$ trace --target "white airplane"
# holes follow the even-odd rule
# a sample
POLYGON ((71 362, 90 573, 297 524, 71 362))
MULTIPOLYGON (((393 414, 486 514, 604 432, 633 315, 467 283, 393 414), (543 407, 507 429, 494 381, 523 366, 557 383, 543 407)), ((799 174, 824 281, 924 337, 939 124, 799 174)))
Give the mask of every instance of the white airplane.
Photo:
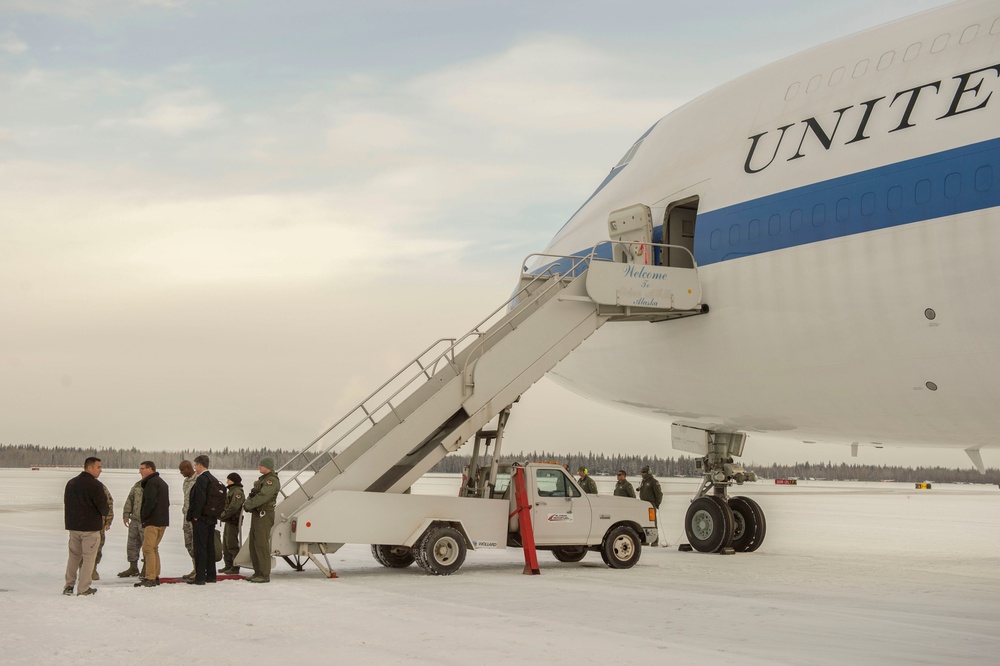
MULTIPOLYGON (((704 477, 684 520, 690 546, 702 552, 757 550, 767 533, 764 512, 749 498, 729 495, 729 488, 754 477, 737 463, 749 434, 766 433, 798 441, 872 445, 961 447, 982 470, 980 451, 1000 428, 1000 303, 1000 0, 976 0, 948 6, 845 38, 763 68, 700 97, 660 120, 643 135, 540 255, 530 258, 514 298, 465 335, 433 344, 282 467, 283 490, 271 542, 273 554, 316 561, 343 545, 311 543, 296 522, 333 491, 402 493, 444 456, 476 438, 462 497, 495 498, 497 463, 509 406, 545 373, 585 396, 669 421, 673 448, 696 453, 704 477), (477 463, 493 442, 492 461, 477 463), (496 416, 496 430, 483 429, 496 416)), ((579 488, 560 498, 558 516, 568 526, 579 488)), ((383 547, 415 551, 419 529, 406 543, 383 547)), ((553 520, 540 505, 534 519, 553 520)))
MULTIPOLYGON (((550 373, 557 382, 584 396, 673 422, 674 447, 709 454, 703 497, 717 480, 717 495, 743 472, 730 456, 741 454, 745 433, 765 433, 798 441, 869 445, 960 447, 983 472, 980 447, 995 446, 1000 417, 1000 1, 978 0, 952 4, 834 41, 757 70, 709 92, 662 118, 640 137, 544 251, 550 255, 611 255, 610 239, 644 244, 642 261, 656 265, 690 266, 689 249, 696 262, 707 314, 657 323, 623 323, 600 329, 550 373), (623 210, 640 220, 629 232, 609 228, 609 214, 623 210)), ((716 550, 710 523, 729 520, 705 498, 688 513, 688 526, 708 526, 704 550, 716 550)), ((567 263, 548 256, 530 265, 535 272, 567 263)))

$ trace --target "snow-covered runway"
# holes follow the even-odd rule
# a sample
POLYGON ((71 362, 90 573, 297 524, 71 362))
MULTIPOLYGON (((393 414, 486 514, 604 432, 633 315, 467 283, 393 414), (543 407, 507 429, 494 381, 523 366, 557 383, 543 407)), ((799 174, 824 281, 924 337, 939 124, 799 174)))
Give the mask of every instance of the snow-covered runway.
MULTIPOLYGON (((470 552, 462 571, 450 577, 429 577, 417 568, 387 570, 373 561, 367 546, 347 545, 330 558, 341 578, 326 581, 313 566, 298 574, 279 562, 268 586, 226 581, 210 586, 167 585, 141 590, 114 574, 126 566, 121 504, 138 474, 131 470, 106 470, 101 477, 115 496, 116 520, 105 547, 97 595, 86 599, 61 595, 67 541, 62 522, 62 487, 78 470, 0 470, 0 653, 5 664, 167 664, 326 661, 337 663, 406 664, 522 663, 527 664, 637 663, 660 658, 666 663, 805 664, 995 664, 1000 650, 1000 488, 935 484, 931 491, 916 491, 911 484, 811 482, 785 488, 762 481, 739 489, 762 504, 768 519, 767 539, 758 553, 727 556, 678 552, 683 513, 698 481, 666 479, 663 522, 671 548, 645 548, 638 566, 625 572, 607 569, 595 553, 578 564, 563 564, 540 552, 542 576, 522 576, 523 555, 519 550, 470 552)), ((191 569, 180 531, 180 476, 172 470, 163 473, 172 490, 172 523, 161 546, 164 575, 178 575, 191 569)), ((458 480, 440 475, 422 480, 414 492, 452 492, 458 480)), ((598 478, 601 492, 610 492, 614 479, 598 478)))

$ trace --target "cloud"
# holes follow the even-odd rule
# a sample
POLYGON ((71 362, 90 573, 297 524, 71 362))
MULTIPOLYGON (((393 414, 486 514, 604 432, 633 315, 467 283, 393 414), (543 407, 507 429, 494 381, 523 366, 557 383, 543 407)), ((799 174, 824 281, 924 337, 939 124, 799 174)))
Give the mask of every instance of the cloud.
POLYGON ((133 125, 162 132, 172 135, 179 135, 212 127, 219 122, 224 110, 223 106, 211 99, 206 92, 198 90, 190 90, 178 92, 161 94, 146 102, 139 116, 128 121, 133 125))
POLYGON ((146 9, 177 10, 196 4, 200 0, 0 0, 0 10, 8 12, 16 12, 73 18, 96 17, 106 17, 110 14, 146 9))
POLYGON ((16 55, 26 52, 29 47, 22 41, 11 30, 6 30, 0 33, 0 52, 16 55))
POLYGON ((612 118, 616 124, 639 123, 651 124, 678 102, 648 86, 648 66, 636 66, 638 61, 595 48, 580 40, 565 37, 541 36, 517 44, 503 52, 443 69, 417 78, 408 85, 410 89, 418 92, 431 105, 447 111, 455 121, 485 123, 491 126, 544 130, 550 132, 577 133, 604 129, 612 118))

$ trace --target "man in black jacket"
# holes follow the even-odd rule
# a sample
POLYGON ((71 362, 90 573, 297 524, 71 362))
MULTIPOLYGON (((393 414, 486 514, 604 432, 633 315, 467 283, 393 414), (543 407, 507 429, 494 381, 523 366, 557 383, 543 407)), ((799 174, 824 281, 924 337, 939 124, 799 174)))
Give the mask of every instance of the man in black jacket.
POLYGON ((143 529, 143 540, 142 551, 144 556, 146 576, 134 587, 152 587, 159 584, 160 562, 158 547, 166 528, 169 524, 169 488, 156 470, 155 464, 151 461, 145 461, 140 464, 139 472, 142 477, 142 507, 140 512, 143 529))
POLYGON ((194 468, 197 478, 191 490, 189 509, 186 518, 192 525, 193 544, 195 564, 195 577, 187 583, 198 585, 216 582, 217 578, 214 538, 216 517, 204 514, 208 498, 209 489, 219 483, 208 470, 210 462, 208 456, 200 455, 194 458, 194 468))
POLYGON ((65 529, 69 531, 69 555, 65 575, 65 585, 63 594, 72 596, 79 572, 79 585, 77 589, 78 596, 88 596, 96 593, 96 589, 91 587, 92 577, 105 519, 110 510, 103 486, 97 479, 102 471, 101 459, 89 456, 84 462, 84 471, 66 483, 64 495, 64 515, 65 529))

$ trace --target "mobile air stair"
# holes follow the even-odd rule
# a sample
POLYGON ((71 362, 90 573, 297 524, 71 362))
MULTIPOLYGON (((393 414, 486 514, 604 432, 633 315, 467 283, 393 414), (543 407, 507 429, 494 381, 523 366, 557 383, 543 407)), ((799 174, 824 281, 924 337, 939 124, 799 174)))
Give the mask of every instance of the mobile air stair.
MULTIPOLYGON (((309 557, 326 573, 330 572, 315 556, 336 551, 343 544, 298 542, 294 529, 296 514, 321 494, 334 490, 403 493, 445 455, 459 449, 582 342, 608 321, 661 321, 703 313, 697 268, 680 268, 647 264, 649 257, 666 249, 667 245, 607 241, 584 256, 533 255, 526 260, 545 265, 533 271, 523 270, 518 291, 482 322, 460 338, 438 340, 277 470, 282 484, 271 539, 272 555, 283 557, 298 569, 309 557)), ((236 562, 250 564, 246 544, 236 562)))

